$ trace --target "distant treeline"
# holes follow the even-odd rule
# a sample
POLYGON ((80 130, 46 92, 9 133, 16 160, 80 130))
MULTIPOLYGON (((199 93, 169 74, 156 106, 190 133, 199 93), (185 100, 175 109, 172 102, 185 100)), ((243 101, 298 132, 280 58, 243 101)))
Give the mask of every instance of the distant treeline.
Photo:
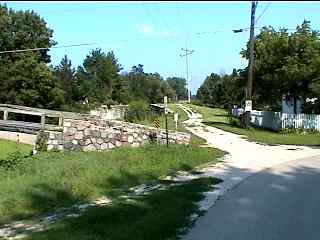
POLYGON ((173 101, 187 98, 186 80, 182 78, 172 77, 165 79, 157 73, 145 73, 142 64, 138 64, 128 71, 123 73, 121 65, 112 51, 104 52, 100 49, 94 49, 89 52, 82 65, 75 68, 68 57, 64 56, 58 66, 50 66, 49 48, 58 43, 52 40, 53 30, 47 27, 47 23, 39 15, 32 11, 16 11, 9 9, 4 5, 0 5, 0 51, 5 51, 36 48, 48 48, 34 51, 0 53, 0 102, 51 109, 74 111, 86 110, 91 107, 103 104, 126 104, 132 101, 143 100, 149 103, 153 103, 162 101, 163 96, 167 96, 173 101))

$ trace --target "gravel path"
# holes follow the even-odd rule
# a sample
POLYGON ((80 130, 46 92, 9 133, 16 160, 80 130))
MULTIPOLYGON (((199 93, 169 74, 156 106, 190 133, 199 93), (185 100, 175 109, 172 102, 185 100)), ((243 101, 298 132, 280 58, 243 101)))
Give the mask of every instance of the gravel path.
POLYGON ((206 199, 200 203, 202 209, 207 210, 213 205, 217 198, 238 184, 247 177, 264 169, 286 162, 305 158, 320 155, 320 149, 303 146, 287 145, 280 145, 272 146, 248 141, 242 136, 224 131, 201 123, 202 119, 200 114, 193 113, 191 109, 180 104, 177 105, 188 114, 189 120, 183 122, 189 127, 185 127, 192 133, 206 140, 209 146, 228 152, 225 156, 224 162, 202 169, 203 176, 212 176, 220 178, 224 180, 221 184, 214 186, 219 188, 206 194, 206 199))

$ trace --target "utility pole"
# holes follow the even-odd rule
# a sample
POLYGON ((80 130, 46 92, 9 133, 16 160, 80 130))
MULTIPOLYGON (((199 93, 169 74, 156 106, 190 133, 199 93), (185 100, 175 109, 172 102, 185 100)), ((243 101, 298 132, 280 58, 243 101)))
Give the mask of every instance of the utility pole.
POLYGON ((248 75, 247 90, 246 94, 245 115, 245 123, 246 127, 248 127, 250 123, 250 113, 252 109, 252 89, 253 75, 254 55, 254 41, 255 41, 254 37, 255 17, 255 13, 258 2, 259 1, 252 1, 251 6, 251 22, 250 29, 249 50, 249 58, 248 75))
POLYGON ((192 54, 195 51, 193 50, 189 50, 186 48, 187 49, 181 48, 181 50, 185 52, 185 54, 181 54, 180 57, 186 57, 186 67, 187 71, 186 76, 187 74, 187 80, 186 78, 187 82, 188 101, 190 104, 191 100, 191 91, 189 89, 190 86, 189 81, 189 65, 188 56, 192 54))

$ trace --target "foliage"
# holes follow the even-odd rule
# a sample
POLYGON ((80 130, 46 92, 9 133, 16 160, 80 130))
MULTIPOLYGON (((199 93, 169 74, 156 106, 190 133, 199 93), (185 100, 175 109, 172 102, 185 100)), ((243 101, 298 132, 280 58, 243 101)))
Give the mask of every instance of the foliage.
POLYGON ((174 90, 170 86, 158 73, 145 73, 143 69, 143 65, 139 64, 138 66, 133 66, 131 71, 129 73, 123 74, 123 77, 126 82, 132 99, 135 100, 141 99, 146 101, 150 103, 155 103, 162 102, 163 97, 166 96, 171 99, 174 98, 175 94, 174 90))
POLYGON ((129 104, 128 109, 126 112, 125 116, 125 120, 131 122, 135 122, 140 121, 146 119, 148 115, 150 112, 150 108, 148 104, 144 101, 140 100, 136 101, 134 101, 129 104))
POLYGON ((72 66, 71 60, 68 59, 67 55, 65 55, 62 59, 59 65, 57 66, 53 69, 53 76, 54 80, 57 84, 62 91, 63 89, 63 100, 62 100, 60 105, 64 104, 62 103, 70 104, 74 98, 75 84, 75 70, 72 66))
POLYGON ((106 101, 112 97, 112 92, 113 82, 119 77, 119 73, 122 68, 112 51, 107 53, 102 52, 101 49, 95 49, 90 52, 86 57, 84 61, 83 66, 78 67, 76 74, 76 78, 77 92, 78 100, 83 100, 86 98, 88 98, 89 103, 98 103, 102 104, 106 101))
MULTIPOLYGON (((289 94, 294 97, 296 110, 296 100, 298 96, 307 97, 319 96, 320 92, 316 86, 319 84, 320 54, 320 44, 319 33, 311 29, 310 22, 305 20, 301 25, 296 27, 296 32, 288 33, 288 30, 283 28, 278 31, 274 30, 271 26, 263 28, 259 35, 256 36, 255 47, 254 87, 253 85, 254 102, 264 106, 269 106, 269 110, 278 110, 281 105, 282 96, 289 94)), ((241 53, 243 57, 248 58, 248 50, 244 49, 241 53)))
POLYGON ((188 93, 187 93, 188 91, 186 87, 186 79, 177 77, 170 77, 166 79, 167 82, 174 91, 175 91, 176 95, 176 100, 183 100, 187 99, 188 93))
POLYGON ((23 163, 23 155, 18 149, 13 152, 9 154, 9 156, 5 159, 0 159, 0 168, 1 168, 8 171, 8 170, 12 170, 17 167, 23 163))
MULTIPOLYGON (((318 133, 320 132, 315 129, 296 128, 291 127, 293 128, 288 128, 282 129, 281 128, 280 133, 285 134, 292 134, 303 135, 316 134, 320 134, 318 133)), ((320 138, 320 135, 319 136, 320 138)))
MULTIPOLYGON (((277 31, 271 26, 262 28, 261 32, 255 37, 255 46, 254 79, 252 89, 253 108, 268 111, 281 111, 282 100, 283 96, 292 96, 294 100, 294 109, 297 110, 297 101, 298 97, 308 98, 319 97, 320 93, 320 45, 319 32, 311 29, 310 22, 305 20, 294 32, 290 33, 284 27, 277 31)), ((233 73, 229 75, 220 75, 213 73, 207 77, 197 92, 197 99, 208 106, 217 107, 229 108, 235 105, 242 106, 244 102, 247 76, 247 68, 239 70, 233 70, 233 73)), ((320 113, 320 99, 314 104, 304 102, 303 109, 306 113, 320 113)), ((245 48, 240 53, 243 58, 249 59, 248 42, 245 48)))
POLYGON ((220 75, 213 73, 205 79, 205 80, 198 90, 196 96, 198 100, 203 104, 213 107, 231 108, 234 105, 240 105, 241 101, 244 97, 243 76, 242 78, 240 74, 241 72, 234 69, 232 74, 228 75, 220 75))
POLYGON ((47 151, 47 140, 48 138, 47 133, 43 132, 45 131, 40 130, 37 135, 36 148, 35 150, 38 152, 43 152, 47 151))
POLYGON ((32 11, 16 11, 9 9, 4 5, 0 5, 0 51, 17 49, 40 48, 49 48, 44 50, 2 54, 0 54, 0 102, 6 103, 61 110, 79 110, 83 111, 104 104, 120 103, 125 104, 137 100, 143 100, 149 103, 161 102, 165 95, 172 101, 183 96, 185 90, 185 80, 175 77, 165 80, 157 73, 145 73, 141 64, 132 67, 131 71, 120 74, 122 67, 113 51, 105 52, 98 48, 91 50, 84 60, 82 66, 74 67, 66 54, 58 66, 48 66, 51 60, 47 50, 57 43, 52 40, 53 30, 47 27, 46 21, 32 11))
MULTIPOLYGON (((55 105, 54 100, 47 97, 55 90, 55 85, 51 79, 51 72, 49 68, 46 64, 51 61, 48 52, 48 48, 38 51, 2 54, 0 56, 0 102, 5 103, 19 104, 36 107, 43 107, 49 104, 55 105)), ((46 26, 46 22, 38 15, 32 11, 14 11, 8 8, 4 5, 0 5, 0 50, 3 51, 17 49, 22 49, 40 47, 49 48, 56 43, 51 39, 53 31, 46 26)))

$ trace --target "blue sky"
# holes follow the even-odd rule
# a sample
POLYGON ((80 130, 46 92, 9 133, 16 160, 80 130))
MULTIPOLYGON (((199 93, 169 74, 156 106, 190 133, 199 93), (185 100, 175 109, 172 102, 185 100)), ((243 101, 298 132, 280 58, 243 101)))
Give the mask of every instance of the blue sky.
MULTIPOLYGON (((193 95, 208 74, 213 73, 229 73, 234 68, 241 68, 247 66, 247 61, 240 58, 239 53, 244 46, 249 36, 249 32, 234 34, 232 29, 249 27, 251 2, 247 1, 241 2, 123 2, 28 2, 0 1, 15 10, 27 10, 32 9, 43 17, 50 28, 54 30, 53 39, 58 42, 57 46, 81 43, 89 43, 96 42, 101 43, 94 46, 54 49, 50 51, 52 64, 57 65, 65 53, 69 56, 74 66, 81 65, 85 57, 92 48, 100 47, 104 51, 113 50, 125 70, 130 70, 133 65, 143 64, 145 72, 159 72, 163 77, 174 76, 186 77, 186 70, 185 59, 178 56, 182 53, 181 48, 187 47, 196 51, 190 58, 190 84, 193 95)), ((320 2, 272 2, 258 22, 257 27, 271 25, 276 28, 283 27, 294 28, 305 19, 310 20, 313 29, 320 29, 320 2)), ((270 1, 261 1, 258 5, 256 14, 258 18, 270 1)), ((256 33, 260 32, 257 28, 256 33)))

